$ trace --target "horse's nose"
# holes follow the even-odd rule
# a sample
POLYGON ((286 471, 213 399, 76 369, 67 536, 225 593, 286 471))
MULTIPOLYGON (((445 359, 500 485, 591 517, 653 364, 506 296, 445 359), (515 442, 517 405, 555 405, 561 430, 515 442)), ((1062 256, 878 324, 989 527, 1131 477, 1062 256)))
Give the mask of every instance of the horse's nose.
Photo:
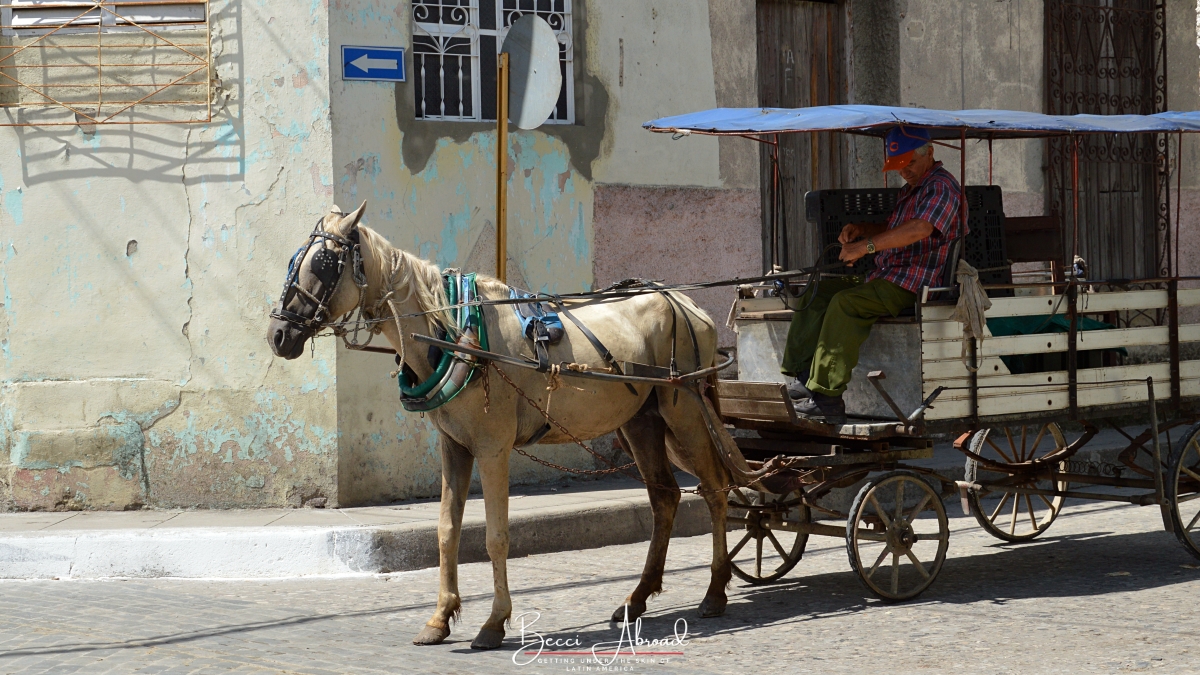
POLYGON ((285 337, 285 331, 281 328, 275 331, 273 338, 273 344, 278 354, 283 348, 285 337))

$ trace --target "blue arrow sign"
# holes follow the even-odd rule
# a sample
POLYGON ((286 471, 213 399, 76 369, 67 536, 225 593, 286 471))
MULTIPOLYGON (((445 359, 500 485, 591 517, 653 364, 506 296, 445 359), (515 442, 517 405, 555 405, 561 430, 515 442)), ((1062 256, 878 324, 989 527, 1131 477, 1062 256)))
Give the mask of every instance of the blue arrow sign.
POLYGON ((405 66, 405 48, 350 46, 342 45, 343 80, 401 81, 406 81, 405 66))

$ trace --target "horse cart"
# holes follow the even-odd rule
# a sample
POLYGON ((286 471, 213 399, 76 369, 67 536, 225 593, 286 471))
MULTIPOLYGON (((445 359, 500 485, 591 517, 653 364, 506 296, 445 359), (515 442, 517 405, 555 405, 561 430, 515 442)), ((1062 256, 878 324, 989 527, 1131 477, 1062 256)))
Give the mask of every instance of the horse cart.
MULTIPOLYGON (((987 141, 989 184, 993 140, 1047 139, 1071 161, 1064 218, 1005 218, 1001 188, 994 185, 964 186, 961 214, 971 233, 955 244, 941 286, 924 288, 911 315, 882 319, 873 329, 845 397, 849 422, 832 426, 797 416, 778 369, 793 307, 805 286, 835 273, 836 251, 805 276, 789 274, 739 287, 731 318, 738 335, 738 380, 718 380, 714 406, 751 467, 777 466, 759 490, 743 488, 730 492, 729 530, 736 575, 754 585, 778 580, 798 563, 812 534, 844 538, 851 567, 871 592, 891 602, 914 598, 934 582, 946 556, 950 532, 942 500, 957 495, 987 533, 1009 542, 1029 541, 1049 529, 1068 497, 1159 506, 1165 526, 1195 557, 1200 551, 1200 356, 1200 277, 1181 276, 1178 267, 1178 205, 1172 237, 1169 192, 1172 165, 1178 181, 1183 134, 1200 131, 1200 113, 1170 113, 1148 116, 1051 116, 1018 112, 973 110, 953 112, 867 106, 830 106, 794 110, 722 109, 647 122, 648 130, 677 135, 741 135, 764 143, 775 178, 770 211, 772 264, 787 247, 778 153, 781 133, 829 132, 881 137, 895 124, 925 127, 937 145, 959 152, 960 177, 965 176, 968 141, 987 141), (1104 142, 1150 138, 1160 161, 1143 168, 1167 205, 1148 279, 1092 278, 1081 255, 1081 241, 1101 241, 1079 188, 1079 156, 1104 142), (959 256, 976 268, 990 300, 983 337, 964 336, 963 325, 952 318, 958 296, 956 273, 959 256), (1127 445, 1113 461, 1081 461, 1077 456, 1104 426, 1125 437, 1127 445), (946 440, 966 458, 962 479, 921 465, 946 440), (1126 431, 1137 419, 1148 427, 1138 435, 1126 431)), ((819 245, 832 244, 845 222, 886 222, 897 192, 895 188, 810 191, 804 210, 819 245)))

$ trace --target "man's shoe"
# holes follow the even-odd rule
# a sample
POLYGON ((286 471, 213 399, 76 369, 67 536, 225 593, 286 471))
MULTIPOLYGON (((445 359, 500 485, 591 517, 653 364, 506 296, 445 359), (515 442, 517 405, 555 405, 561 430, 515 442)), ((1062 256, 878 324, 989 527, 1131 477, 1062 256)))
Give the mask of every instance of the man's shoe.
POLYGON ((847 420, 844 401, 841 396, 834 397, 825 395, 818 392, 812 392, 812 396, 794 404, 794 409, 797 415, 810 419, 830 424, 845 424, 847 420))
POLYGON ((798 401, 812 397, 812 392, 805 386, 805 382, 794 376, 786 386, 790 398, 794 401, 798 401))

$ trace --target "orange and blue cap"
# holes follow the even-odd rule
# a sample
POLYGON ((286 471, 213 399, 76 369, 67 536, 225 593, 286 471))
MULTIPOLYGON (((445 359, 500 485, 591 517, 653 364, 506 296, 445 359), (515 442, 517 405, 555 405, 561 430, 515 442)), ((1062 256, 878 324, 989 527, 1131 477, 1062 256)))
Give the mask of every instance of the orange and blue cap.
POLYGON ((901 170, 913 161, 915 150, 930 143, 930 138, 927 130, 919 127, 897 126, 891 129, 885 138, 886 160, 883 168, 884 172, 901 170))

